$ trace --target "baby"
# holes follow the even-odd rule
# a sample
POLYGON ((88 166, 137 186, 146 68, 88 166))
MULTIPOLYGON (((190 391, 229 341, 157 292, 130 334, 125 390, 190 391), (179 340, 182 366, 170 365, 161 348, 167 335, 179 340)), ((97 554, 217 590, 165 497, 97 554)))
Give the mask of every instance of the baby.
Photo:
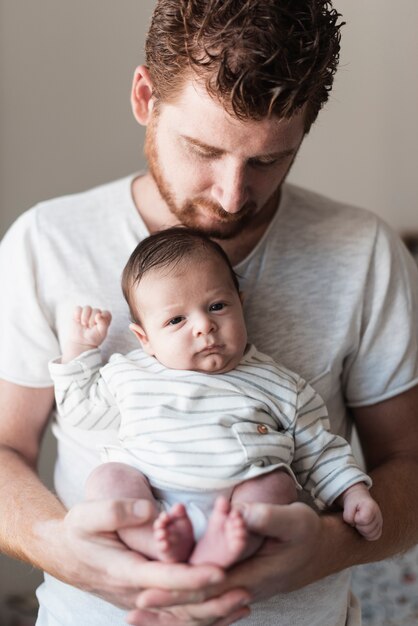
POLYGON ((122 286, 134 322, 129 326, 142 346, 126 355, 114 354, 103 367, 99 350, 111 322, 111 313, 86 306, 76 308, 71 331, 61 359, 50 363, 60 417, 73 426, 88 430, 117 429, 119 444, 103 449, 104 464, 95 469, 86 483, 86 498, 138 498, 150 500, 154 516, 147 526, 119 530, 120 538, 131 548, 151 558, 169 562, 214 563, 226 568, 256 551, 264 539, 248 532, 238 506, 249 501, 287 505, 297 500, 297 489, 309 490, 319 507, 341 506, 344 520, 370 541, 380 538, 382 523, 381 511, 368 492, 372 480, 360 470, 346 441, 328 432, 327 410, 316 392, 301 378, 249 345, 237 277, 223 249, 200 232, 178 227, 153 234, 136 247, 123 271, 122 286))

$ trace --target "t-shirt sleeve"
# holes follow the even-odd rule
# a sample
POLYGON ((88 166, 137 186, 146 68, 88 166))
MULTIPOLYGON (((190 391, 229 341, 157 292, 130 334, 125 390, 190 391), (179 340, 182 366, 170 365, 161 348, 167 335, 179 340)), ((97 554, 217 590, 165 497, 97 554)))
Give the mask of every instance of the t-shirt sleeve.
POLYGON ((370 405, 397 395, 418 384, 418 270, 412 258, 399 238, 383 223, 379 219, 367 278, 364 290, 363 307, 361 313, 360 340, 356 350, 347 358, 343 381, 347 405, 352 407, 370 405))
POLYGON ((48 387, 52 385, 48 369, 48 362, 59 354, 60 348, 47 310, 42 300, 42 275, 45 270, 42 266, 42 248, 36 225, 36 209, 31 209, 21 216, 5 235, 0 245, 0 289, 1 293, 0 320, 0 377, 14 383, 31 387, 48 387))

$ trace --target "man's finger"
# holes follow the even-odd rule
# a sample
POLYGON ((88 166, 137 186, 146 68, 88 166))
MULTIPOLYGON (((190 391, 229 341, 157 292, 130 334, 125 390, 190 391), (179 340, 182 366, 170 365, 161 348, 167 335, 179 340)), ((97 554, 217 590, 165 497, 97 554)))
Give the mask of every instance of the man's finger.
POLYGON ((245 590, 236 589, 228 592, 216 598, 214 598, 202 603, 175 607, 168 607, 160 609, 140 609, 132 611, 128 614, 127 623, 137 626, 206 626, 217 624, 220 626, 226 626, 241 618, 249 612, 248 605, 250 598, 249 593, 245 590))
POLYGON ((211 596, 211 587, 207 587, 203 589, 189 590, 183 591, 179 590, 147 589, 140 593, 137 603, 137 607, 141 609, 146 609, 168 607, 179 605, 194 604, 203 602, 211 596))
POLYGON ((114 532, 122 528, 144 524, 150 520, 153 514, 152 504, 147 500, 127 499, 119 500, 102 499, 86 501, 78 504, 70 510, 66 517, 70 524, 81 531, 86 535, 96 535, 97 533, 114 532))
POLYGON ((155 588, 157 584, 160 589, 172 590, 175 584, 176 590, 172 592, 175 596, 179 597, 183 589, 184 593, 187 598, 187 590, 191 590, 191 597, 202 597, 198 590, 201 590, 224 581, 225 575, 221 569, 212 565, 207 565, 191 566, 187 564, 175 564, 163 563, 156 561, 149 561, 141 566, 141 588, 155 588))
POLYGON ((177 605, 200 604, 220 594, 220 589, 219 585, 207 586, 202 588, 181 590, 166 589, 147 589, 141 592, 137 601, 137 607, 141 609, 147 609, 169 607, 173 607, 177 605))
POLYGON ((318 516, 315 511, 305 504, 296 502, 289 505, 272 505, 259 503, 240 505, 240 509, 247 525, 250 530, 261 535, 274 538, 284 542, 292 541, 302 536, 319 528, 320 521, 318 516))
POLYGON ((248 616, 251 612, 250 606, 245 606, 238 609, 232 613, 226 618, 216 621, 212 626, 228 626, 235 623, 248 616))

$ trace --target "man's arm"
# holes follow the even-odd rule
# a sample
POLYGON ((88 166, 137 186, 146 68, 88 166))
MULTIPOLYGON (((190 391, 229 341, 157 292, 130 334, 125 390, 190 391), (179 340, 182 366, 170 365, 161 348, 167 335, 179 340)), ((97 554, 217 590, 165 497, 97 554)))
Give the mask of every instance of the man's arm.
MULTIPOLYGON (((133 608, 141 588, 157 586, 173 590, 173 580, 177 589, 200 589, 222 579, 222 571, 213 566, 192 567, 182 564, 166 564, 148 561, 125 547, 116 537, 115 530, 128 526, 140 525, 149 519, 150 503, 132 500, 83 502, 67 512, 58 499, 43 486, 36 474, 39 447, 53 403, 53 389, 35 389, 20 386, 0 380, 0 549, 9 555, 26 561, 71 585, 90 591, 124 608, 133 608)), ((241 591, 234 591, 222 597, 224 615, 231 613, 249 595, 241 591)))
MULTIPOLYGON (((310 534, 307 528, 305 542, 301 531, 301 543, 292 545, 291 517, 289 517, 289 526, 285 525, 283 531, 290 533, 290 540, 285 546, 270 544, 277 557, 271 559, 270 580, 266 580, 262 562, 258 565, 262 584, 249 585, 249 589, 258 597, 266 597, 265 589, 269 588, 267 593, 292 591, 334 573, 351 566, 383 559, 405 550, 418 542, 418 502, 415 495, 418 491, 418 386, 408 391, 376 405, 354 409, 352 413, 356 424, 368 471, 373 480, 372 495, 381 507, 383 518, 383 532, 380 540, 373 542, 366 541, 353 529, 343 522, 341 514, 325 514, 321 516, 319 532, 310 534), (304 548, 308 557, 305 562, 300 551, 304 548)), ((268 511, 261 505, 255 505, 253 510, 249 509, 249 526, 272 537, 278 537, 275 529, 280 528, 281 511, 268 511)), ((229 583, 246 586, 244 579, 251 573, 250 561, 233 571, 229 583)))
MULTIPOLYGON (((367 468, 374 481, 372 494, 382 509, 383 519, 383 533, 380 540, 373 542, 367 541, 345 523, 340 513, 325 513, 319 517, 310 509, 298 503, 284 507, 275 505, 255 504, 247 505, 244 515, 250 528, 271 538, 256 555, 232 569, 228 573, 226 582, 219 588, 223 590, 232 587, 245 587, 250 590, 252 597, 258 599, 269 597, 276 593, 293 591, 350 566, 382 559, 404 550, 418 542, 418 503, 415 495, 418 491, 418 386, 406 392, 376 405, 354 409, 353 413, 366 459, 367 468)), ((190 601, 193 595, 185 593, 175 595, 155 590, 143 591, 140 601, 142 607, 161 606, 190 601)))
POLYGON ((408 391, 391 399, 372 406, 354 409, 353 413, 367 468, 374 482, 372 493, 381 506, 383 515, 383 538, 375 546, 375 552, 370 545, 370 555, 372 559, 367 558, 364 562, 381 559, 405 550, 418 542, 418 501, 416 497, 418 490, 418 385, 408 391))
POLYGON ((54 400, 53 389, 30 389, 0 380, 0 538, 2 550, 11 556, 27 561, 31 560, 37 566, 38 562, 32 529, 33 521, 43 518, 47 511, 50 519, 61 519, 65 513, 63 507, 35 477, 39 448, 54 400), (43 492, 45 500, 38 518, 39 496, 43 492), (21 502, 28 513, 24 513, 20 506, 21 502), (24 536, 24 541, 20 541, 19 535, 24 536), (31 553, 32 559, 28 559, 31 553))

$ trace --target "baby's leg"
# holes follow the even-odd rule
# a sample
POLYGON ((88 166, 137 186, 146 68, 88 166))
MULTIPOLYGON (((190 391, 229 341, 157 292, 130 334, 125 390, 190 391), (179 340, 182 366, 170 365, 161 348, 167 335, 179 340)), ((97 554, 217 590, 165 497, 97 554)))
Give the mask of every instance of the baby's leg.
POLYGON ((246 528, 245 523, 239 510, 232 508, 236 504, 247 502, 257 502, 275 504, 289 504, 296 500, 296 489, 294 481, 286 471, 277 470, 272 472, 244 482, 235 488, 231 499, 231 504, 224 498, 218 498, 208 522, 208 526, 204 535, 196 546, 190 559, 191 564, 212 563, 227 567, 238 561, 245 559, 256 551, 261 545, 264 540, 262 536, 249 533, 246 528))
POLYGON ((117 534, 128 547, 145 555, 150 558, 169 562, 186 561, 194 543, 192 527, 182 504, 175 505, 169 513, 161 513, 153 494, 147 478, 140 472, 134 468, 121 463, 110 462, 97 467, 88 478, 85 489, 86 498, 90 500, 101 498, 120 499, 124 498, 145 499, 152 503, 153 514, 149 522, 139 528, 135 527, 120 529, 117 534))
MULTIPOLYGON (((240 503, 258 503, 284 505, 290 504, 297 500, 297 491, 294 479, 284 470, 278 469, 274 471, 244 482, 237 486, 233 492, 232 501, 233 506, 240 503)), ((264 541, 264 537, 253 533, 248 533, 248 539, 241 559, 246 558, 257 551, 264 541)))
POLYGON ((243 502, 248 502, 252 503, 256 502, 282 505, 289 504, 297 500, 297 492, 294 480, 288 472, 279 468, 271 472, 246 481, 238 485, 234 490, 232 497, 232 503, 243 502))

